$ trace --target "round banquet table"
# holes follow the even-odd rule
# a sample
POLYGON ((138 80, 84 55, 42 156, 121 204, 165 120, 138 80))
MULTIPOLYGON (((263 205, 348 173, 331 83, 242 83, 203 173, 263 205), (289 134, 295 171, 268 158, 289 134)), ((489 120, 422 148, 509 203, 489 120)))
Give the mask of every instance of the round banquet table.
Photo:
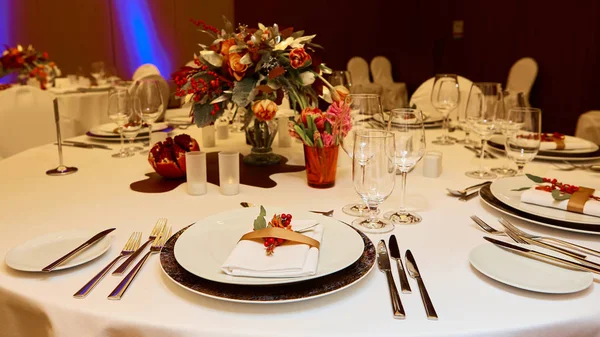
MULTIPOLYGON (((204 297, 182 289, 163 274, 157 255, 152 256, 121 301, 110 301, 105 298, 121 279, 110 274, 84 299, 74 299, 71 295, 117 255, 132 231, 143 231, 145 237, 159 217, 167 217, 175 232, 197 220, 216 213, 239 208, 242 201, 263 205, 275 205, 305 210, 335 210, 335 217, 349 222, 353 219, 341 212, 341 207, 359 199, 352 186, 349 159, 342 153, 335 187, 323 190, 308 188, 304 171, 272 176, 278 185, 271 190, 241 185, 239 195, 222 196, 217 186, 210 184, 206 196, 187 195, 185 183, 167 193, 145 194, 132 191, 128 186, 152 170, 143 155, 121 159, 110 158, 111 150, 64 147, 65 163, 80 168, 76 174, 62 177, 48 177, 43 172, 57 165, 56 146, 47 145, 25 151, 0 162, 2 210, 0 214, 0 255, 4 256, 11 247, 39 235, 74 228, 85 228, 96 231, 111 227, 118 228, 111 235, 112 245, 108 252, 96 260, 78 267, 48 274, 19 272, 4 265, 0 268, 0 336, 344 336, 600 336, 600 288, 594 284, 582 292, 565 295, 551 295, 525 291, 491 280, 471 267, 468 261, 469 251, 483 243, 484 233, 469 220, 469 215, 477 215, 494 226, 500 227, 496 220, 501 215, 476 198, 464 203, 447 195, 445 187, 465 187, 480 181, 464 176, 464 171, 476 168, 477 160, 471 152, 458 145, 446 147, 429 145, 440 130, 427 130, 429 150, 443 151, 443 174, 437 179, 422 176, 422 162, 408 176, 408 203, 424 218, 421 224, 396 227, 393 232, 398 238, 401 251, 411 248, 440 318, 436 321, 427 320, 415 280, 409 279, 414 293, 400 295, 408 317, 404 320, 393 320, 385 276, 376 268, 354 286, 324 297, 289 304, 240 304, 204 297)), ((555 236, 600 249, 599 237, 547 228, 514 219, 514 223, 533 233, 555 236)), ((533 162, 525 169, 531 173, 568 179, 588 172, 557 172, 549 163, 533 162)), ((242 134, 232 134, 228 141, 217 140, 217 147, 202 149, 209 152, 227 149, 248 153, 242 134)), ((292 148, 279 148, 276 141, 274 151, 290 158, 290 164, 303 164, 302 144, 294 142, 292 148)), ((385 211, 398 206, 399 192, 397 188, 381 208, 385 211)), ((201 130, 191 127, 184 131, 201 140, 201 130)), ((502 165, 502 160, 486 160, 489 167, 502 165)), ((375 243, 389 234, 368 236, 375 243)), ((88 141, 84 135, 76 139, 88 141)))

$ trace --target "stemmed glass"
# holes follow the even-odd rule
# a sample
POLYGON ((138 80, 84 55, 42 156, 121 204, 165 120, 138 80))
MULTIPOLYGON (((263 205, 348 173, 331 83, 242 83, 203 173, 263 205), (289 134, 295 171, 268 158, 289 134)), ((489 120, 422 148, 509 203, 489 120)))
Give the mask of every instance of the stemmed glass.
MULTIPOLYGON (((350 158, 353 158, 355 133, 361 130, 375 130, 384 128, 383 124, 384 120, 380 96, 375 94, 351 94, 346 97, 345 101, 351 109, 352 127, 351 131, 341 140, 342 149, 347 153, 350 158)), ((345 205, 342 209, 345 214, 358 217, 364 216, 368 209, 367 205, 360 203, 345 205)))
POLYGON ((480 82, 472 84, 469 94, 466 107, 466 114, 467 122, 470 128, 481 137, 481 142, 480 165, 478 170, 465 172, 468 177, 480 179, 492 179, 497 177, 497 175, 485 170, 483 165, 487 142, 496 129, 496 119, 498 112, 501 107, 501 101, 502 93, 499 83, 480 82))
POLYGON ((537 154, 539 150, 541 139, 541 121, 542 119, 541 110, 537 108, 524 107, 522 108, 513 108, 508 111, 507 118, 505 124, 506 134, 505 147, 507 155, 510 159, 514 161, 518 168, 517 175, 522 175, 524 167, 528 162, 532 161, 537 154))
MULTIPOLYGON (((508 111, 513 108, 522 108, 526 107, 526 104, 523 92, 510 92, 506 90, 503 93, 502 101, 502 105, 503 115, 502 122, 499 127, 504 137, 507 137, 508 135, 506 126, 508 111)), ((503 163, 502 167, 492 168, 491 171, 504 176, 513 176, 518 172, 513 169, 508 167, 508 160, 509 162, 508 154, 506 154, 506 158, 503 163)))
POLYGON ((332 71, 332 73, 328 76, 327 77, 330 84, 334 86, 341 85, 349 89, 350 89, 352 85, 350 72, 346 71, 332 71))
POLYGON ((425 155, 426 144, 422 113, 419 109, 402 108, 400 109, 393 109, 390 114, 390 118, 388 124, 388 130, 394 134, 395 140, 395 149, 393 156, 397 168, 401 173, 402 179, 400 197, 400 206, 398 210, 385 213, 384 218, 389 219, 396 224, 409 224, 421 222, 421 218, 418 214, 407 212, 405 204, 406 184, 407 174, 421 159, 425 155))
POLYGON ((152 139, 152 125, 160 116, 164 109, 164 103, 157 80, 139 80, 136 91, 136 96, 140 99, 141 115, 142 120, 148 125, 149 138, 152 139))
POLYGON ((134 153, 128 152, 124 149, 124 139, 123 126, 129 121, 130 114, 129 96, 127 90, 117 90, 119 91, 114 91, 109 94, 108 109, 108 116, 113 122, 117 124, 119 133, 120 135, 121 147, 119 152, 112 155, 112 157, 121 158, 132 156, 134 153))
POLYGON ((470 133, 471 131, 467 122, 466 109, 463 109, 458 111, 457 115, 457 119, 458 125, 460 128, 465 134, 464 139, 459 140, 455 143, 466 145, 471 145, 475 146, 476 142, 470 138, 470 133))
POLYGON ((102 81, 105 77, 105 66, 103 62, 99 61, 100 62, 96 62, 92 63, 91 68, 92 68, 91 75, 96 79, 96 83, 99 85, 103 84, 102 81))
POLYGON ((141 116, 141 106, 139 98, 134 96, 130 98, 131 109, 130 110, 131 113, 128 122, 123 127, 123 133, 125 137, 129 142, 128 146, 125 151, 132 152, 143 150, 143 147, 138 146, 134 145, 134 141, 143 126, 143 122, 141 116))
POLYGON ((452 110, 458 107, 460 99, 460 95, 458 79, 457 75, 453 74, 436 74, 431 93, 431 102, 435 109, 443 114, 444 119, 443 126, 444 132, 441 138, 432 142, 433 143, 439 145, 451 145, 455 143, 448 137, 449 127, 449 116, 452 110))
POLYGON ((354 187, 356 191, 368 207, 369 211, 367 217, 355 219, 351 224, 366 233, 385 233, 394 229, 394 225, 389 220, 378 218, 378 206, 387 199, 394 189, 395 181, 395 173, 396 169, 394 161, 395 143, 393 133, 386 131, 361 130, 356 132, 354 142, 352 175, 354 187))

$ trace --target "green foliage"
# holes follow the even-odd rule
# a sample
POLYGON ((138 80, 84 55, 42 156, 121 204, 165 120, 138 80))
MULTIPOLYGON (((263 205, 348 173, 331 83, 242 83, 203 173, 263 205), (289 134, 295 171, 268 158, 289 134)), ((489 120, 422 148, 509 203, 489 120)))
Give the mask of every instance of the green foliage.
POLYGON ((232 101, 236 104, 241 107, 246 107, 254 100, 254 96, 252 92, 257 82, 257 79, 252 77, 247 77, 238 82, 235 82, 232 94, 232 101))
POLYGON ((558 190, 553 190, 552 192, 552 196, 555 200, 560 201, 567 200, 571 198, 571 194, 566 193, 562 193, 558 190))
POLYGON ((544 182, 542 177, 537 176, 530 174, 526 174, 527 177, 531 180, 537 183, 542 183, 544 182))
POLYGON ((265 220, 266 212, 266 211, 262 205, 261 204, 259 214, 255 220, 254 221, 254 230, 259 230, 267 227, 266 218, 265 220))

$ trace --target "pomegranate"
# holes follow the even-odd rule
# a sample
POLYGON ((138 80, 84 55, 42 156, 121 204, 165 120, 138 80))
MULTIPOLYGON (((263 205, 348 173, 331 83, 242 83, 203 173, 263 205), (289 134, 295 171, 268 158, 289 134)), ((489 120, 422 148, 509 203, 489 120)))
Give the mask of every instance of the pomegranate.
POLYGON ((156 143, 149 152, 148 161, 157 173, 166 178, 180 178, 186 176, 186 171, 185 152, 196 151, 200 149, 196 140, 186 134, 181 134, 174 137, 175 138, 168 137, 165 141, 156 143))

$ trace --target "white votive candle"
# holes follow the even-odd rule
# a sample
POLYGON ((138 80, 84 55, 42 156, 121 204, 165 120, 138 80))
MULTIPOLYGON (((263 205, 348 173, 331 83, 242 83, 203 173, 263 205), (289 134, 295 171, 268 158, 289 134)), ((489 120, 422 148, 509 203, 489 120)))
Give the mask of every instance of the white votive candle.
POLYGON ((219 168, 219 178, 220 190, 221 194, 226 195, 235 195, 239 193, 240 173, 239 152, 219 152, 218 156, 219 168))
POLYGON ((187 185, 188 193, 192 195, 201 195, 206 194, 207 190, 207 180, 206 157, 206 153, 198 151, 191 151, 186 153, 186 167, 187 185))
POLYGON ((210 125, 202 128, 202 143, 203 147, 215 147, 215 127, 214 125, 210 125))
POLYGON ((442 172, 442 153, 437 151, 430 151, 423 157, 423 176, 432 178, 436 178, 440 176, 442 172))
POLYGON ((229 135, 229 125, 225 123, 224 123, 216 126, 216 138, 222 140, 227 139, 229 135))

